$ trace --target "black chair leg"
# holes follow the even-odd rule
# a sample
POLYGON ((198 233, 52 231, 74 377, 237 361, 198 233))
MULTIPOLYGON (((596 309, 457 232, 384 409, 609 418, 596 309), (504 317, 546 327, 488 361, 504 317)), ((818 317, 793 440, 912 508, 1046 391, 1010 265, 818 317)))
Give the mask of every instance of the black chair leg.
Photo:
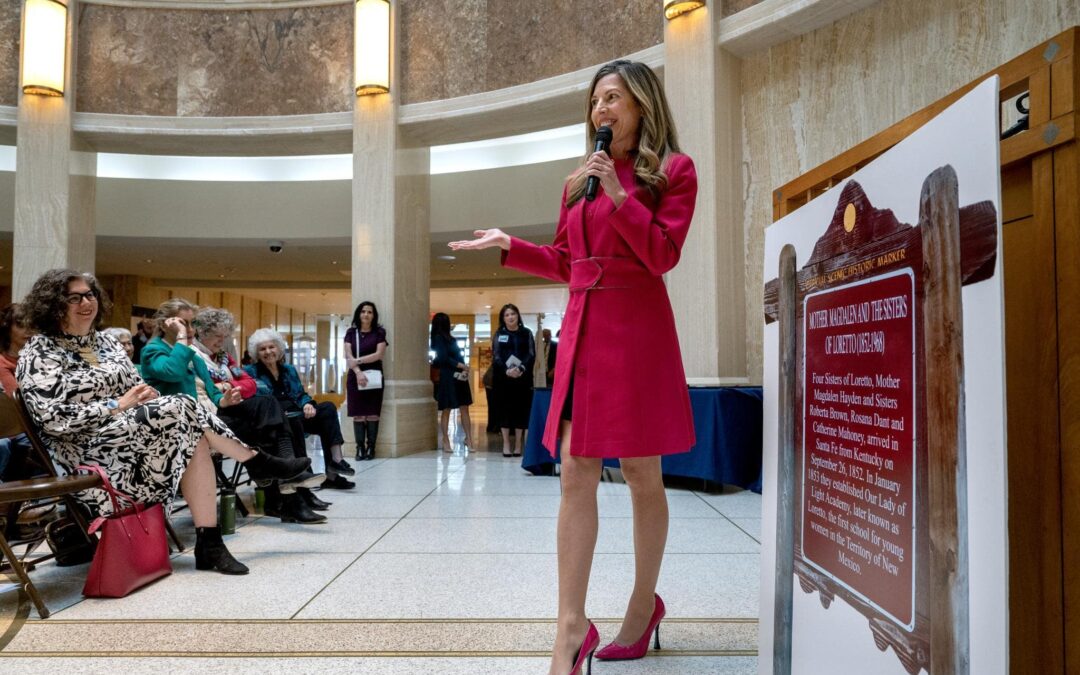
POLYGON ((175 544, 178 551, 182 553, 186 550, 177 534, 173 528, 169 519, 165 517, 165 523, 166 529, 170 537, 175 544))

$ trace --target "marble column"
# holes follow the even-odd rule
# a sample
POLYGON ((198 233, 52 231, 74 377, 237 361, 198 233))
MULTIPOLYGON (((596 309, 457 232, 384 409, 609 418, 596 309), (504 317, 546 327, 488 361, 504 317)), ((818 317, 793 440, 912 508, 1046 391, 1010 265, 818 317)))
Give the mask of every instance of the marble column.
POLYGON ((391 93, 356 97, 354 112, 353 153, 352 293, 353 307, 367 299, 379 307, 380 321, 388 332, 389 347, 384 360, 384 397, 376 455, 394 457, 436 448, 436 412, 427 365, 430 270, 429 181, 429 150, 400 148, 396 125, 400 80, 398 76, 398 2, 392 8, 391 60, 392 64, 391 93))
POLYGON ((694 220, 678 266, 666 277, 676 319, 688 382, 692 385, 711 386, 747 383, 743 231, 742 227, 741 124, 739 59, 717 48, 717 23, 720 17, 718 2, 665 22, 665 87, 674 116, 682 150, 694 159, 700 184, 694 220))
POLYGON ((65 94, 61 97, 23 94, 20 80, 18 99, 13 255, 13 298, 22 299, 43 271, 58 267, 69 267, 93 272, 95 259, 95 232, 94 215, 96 180, 96 154, 81 146, 73 133, 72 123, 75 100, 75 43, 79 4, 77 0, 69 0, 68 7, 65 94))

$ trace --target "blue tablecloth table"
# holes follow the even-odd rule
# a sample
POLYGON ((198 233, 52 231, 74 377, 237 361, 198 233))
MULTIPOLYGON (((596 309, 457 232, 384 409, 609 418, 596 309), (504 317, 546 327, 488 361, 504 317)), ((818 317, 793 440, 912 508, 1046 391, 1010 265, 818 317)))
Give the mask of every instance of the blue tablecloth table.
MULTIPOLYGON (((697 443, 689 452, 662 457, 663 475, 696 478, 716 483, 734 485, 760 492, 762 452, 762 389, 758 387, 733 387, 695 388, 689 390, 697 443)), ((522 461, 522 468, 537 475, 550 475, 558 458, 553 459, 541 443, 551 398, 551 389, 537 389, 534 393, 527 439, 522 461)), ((618 459, 604 461, 605 466, 618 467, 618 459)))

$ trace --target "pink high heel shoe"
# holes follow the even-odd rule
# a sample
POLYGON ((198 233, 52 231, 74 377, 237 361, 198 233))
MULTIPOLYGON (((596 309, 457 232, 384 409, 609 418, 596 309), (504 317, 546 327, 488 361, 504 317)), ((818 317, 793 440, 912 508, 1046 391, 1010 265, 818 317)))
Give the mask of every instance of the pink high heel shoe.
POLYGON ((666 614, 665 606, 660 596, 656 593, 654 610, 644 633, 637 641, 630 645, 620 645, 613 641, 595 654, 596 658, 603 660, 630 660, 639 659, 645 656, 649 647, 649 638, 655 633, 655 649, 660 649, 659 632, 659 625, 666 614))
POLYGON ((588 630, 579 651, 573 667, 568 675, 581 675, 583 665, 588 664, 586 671, 587 675, 591 675, 591 666, 593 655, 599 645, 600 637, 597 629, 590 620, 588 630))

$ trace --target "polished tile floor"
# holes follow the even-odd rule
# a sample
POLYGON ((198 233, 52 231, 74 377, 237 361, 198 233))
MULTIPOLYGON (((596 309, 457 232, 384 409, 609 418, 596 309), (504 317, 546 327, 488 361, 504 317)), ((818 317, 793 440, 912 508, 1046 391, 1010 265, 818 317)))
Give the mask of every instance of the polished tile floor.
MULTIPOLYGON (((502 458, 500 439, 476 431, 483 444, 478 452, 456 444, 453 452, 429 452, 402 458, 357 463, 356 490, 320 494, 333 503, 326 525, 287 525, 258 515, 240 520, 237 534, 226 538, 230 549, 253 570, 246 578, 195 572, 191 549, 173 558, 174 574, 122 600, 82 599, 80 592, 86 566, 62 569, 45 564, 33 575, 54 615, 40 622, 34 612, 0 654, 1 673, 380 673, 546 673, 546 653, 554 633, 556 572, 555 531, 559 494, 559 478, 530 476, 520 469, 520 460, 502 458)), ((756 673, 760 497, 748 492, 709 494, 669 488, 672 522, 660 587, 670 612, 662 628, 663 649, 640 662, 594 663, 597 675, 756 673)), ((601 525, 588 608, 604 639, 616 635, 633 576, 630 497, 625 484, 605 481, 600 488, 601 525)), ((0 587, 0 635, 16 613, 17 595, 10 584, 0 587)), ((173 518, 185 542, 194 538, 186 510, 173 518)))

